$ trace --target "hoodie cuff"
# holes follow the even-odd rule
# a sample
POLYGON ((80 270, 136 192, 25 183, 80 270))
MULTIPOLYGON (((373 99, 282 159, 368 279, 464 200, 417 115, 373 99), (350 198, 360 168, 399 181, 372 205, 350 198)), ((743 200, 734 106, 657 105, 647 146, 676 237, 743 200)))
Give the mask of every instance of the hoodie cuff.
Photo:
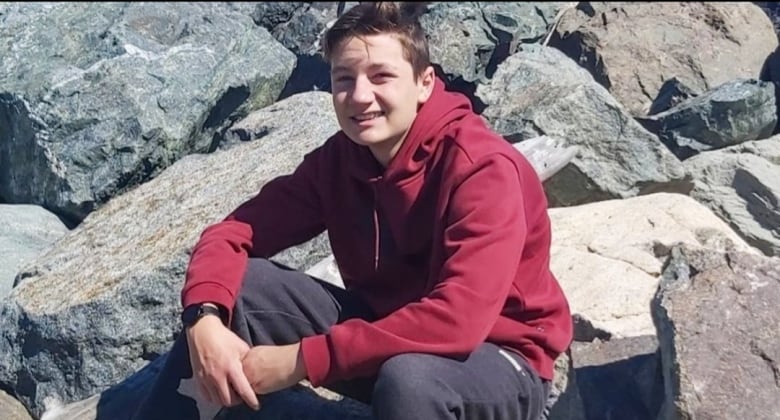
POLYGON ((231 293, 225 287, 208 284, 201 284, 193 287, 181 295, 181 304, 183 309, 193 304, 198 304, 206 302, 214 303, 222 306, 226 311, 228 326, 232 324, 233 307, 235 302, 231 293))
POLYGON ((317 335, 304 338, 301 343, 304 363, 308 379, 312 386, 317 387, 322 386, 330 371, 331 357, 327 337, 326 335, 317 335))

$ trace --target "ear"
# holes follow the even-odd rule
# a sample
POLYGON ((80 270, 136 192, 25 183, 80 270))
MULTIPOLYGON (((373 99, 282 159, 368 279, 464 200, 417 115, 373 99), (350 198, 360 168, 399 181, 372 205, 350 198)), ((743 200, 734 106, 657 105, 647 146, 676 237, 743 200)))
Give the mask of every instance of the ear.
POLYGON ((435 75, 433 67, 428 66, 422 73, 418 78, 418 89, 419 87, 418 103, 421 104, 425 103, 430 97, 432 93, 434 85, 435 79, 435 75))

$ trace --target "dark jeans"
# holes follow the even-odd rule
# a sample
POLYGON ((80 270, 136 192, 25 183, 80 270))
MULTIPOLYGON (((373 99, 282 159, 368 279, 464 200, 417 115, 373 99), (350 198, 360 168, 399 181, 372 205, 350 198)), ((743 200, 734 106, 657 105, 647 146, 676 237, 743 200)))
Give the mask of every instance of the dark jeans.
MULTIPOLYGON (((376 420, 452 419, 471 420, 539 420, 550 388, 549 382, 541 380, 523 357, 485 342, 464 361, 426 354, 411 353, 398 355, 384 362, 376 376, 329 384, 327 388, 370 404, 376 420)), ((371 321, 374 317, 367 305, 345 290, 264 259, 250 260, 242 290, 236 302, 231 329, 251 345, 286 344, 298 342, 303 337, 327 332, 331 326, 353 317, 359 317, 371 321)), ((212 418, 219 409, 194 400, 197 395, 193 384, 188 352, 185 335, 181 333, 168 356, 167 361, 147 399, 139 408, 135 416, 136 420, 171 419, 195 419, 212 418)))

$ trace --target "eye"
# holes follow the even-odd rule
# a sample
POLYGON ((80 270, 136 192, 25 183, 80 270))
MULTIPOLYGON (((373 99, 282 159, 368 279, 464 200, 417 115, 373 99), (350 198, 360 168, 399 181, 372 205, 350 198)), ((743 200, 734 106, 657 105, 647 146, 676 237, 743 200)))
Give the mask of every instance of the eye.
POLYGON ((382 82, 383 81, 387 81, 395 77, 396 76, 392 73, 388 72, 381 72, 374 75, 373 78, 376 81, 382 82))

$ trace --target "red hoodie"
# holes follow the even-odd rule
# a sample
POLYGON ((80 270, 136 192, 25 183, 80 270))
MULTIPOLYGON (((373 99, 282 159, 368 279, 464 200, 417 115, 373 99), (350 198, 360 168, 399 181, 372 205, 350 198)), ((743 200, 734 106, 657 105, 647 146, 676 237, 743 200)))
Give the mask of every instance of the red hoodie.
POLYGON ((528 161, 503 138, 489 130, 479 115, 473 113, 466 97, 446 90, 437 78, 432 96, 421 108, 403 144, 386 169, 381 167, 367 148, 353 143, 341 130, 305 157, 294 173, 274 179, 222 222, 206 228, 194 249, 182 295, 183 306, 210 300, 232 309, 249 257, 270 257, 286 248, 307 241, 327 228, 333 253, 346 288, 358 294, 374 309, 379 319, 373 323, 353 318, 333 327, 328 334, 303 338, 301 345, 309 380, 315 386, 336 380, 375 375, 383 361, 401 353, 416 352, 463 358, 486 340, 522 354, 544 379, 552 379, 554 359, 570 345, 573 329, 568 303, 549 267, 551 234, 545 194, 537 174, 528 161))

